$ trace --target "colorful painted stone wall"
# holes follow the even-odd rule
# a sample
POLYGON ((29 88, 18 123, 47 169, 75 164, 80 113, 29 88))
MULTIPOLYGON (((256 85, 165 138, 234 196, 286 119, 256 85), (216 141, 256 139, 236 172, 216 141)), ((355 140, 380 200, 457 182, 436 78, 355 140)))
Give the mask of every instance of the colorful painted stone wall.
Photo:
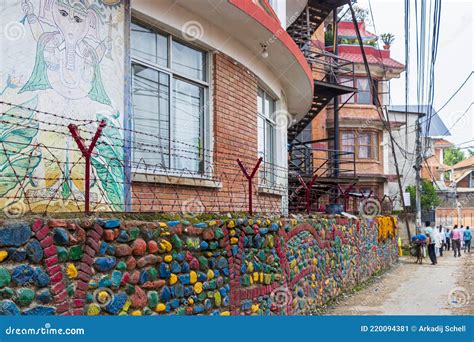
POLYGON ((96 209, 123 211, 124 195, 124 167, 116 161, 124 161, 121 132, 126 106, 124 83, 128 74, 127 52, 128 0, 12 0, 0 2, 0 108, 2 115, 0 127, 0 168, 3 177, 0 186, 0 210, 15 206, 17 211, 49 212, 80 211, 84 210, 84 162, 67 126, 73 124, 79 126, 83 137, 88 140, 97 129, 100 120, 108 122, 92 160, 94 182, 91 188, 91 199, 96 209))
POLYGON ((378 242, 378 228, 375 222, 322 217, 309 219, 293 219, 239 218, 192 223, 185 221, 151 222, 113 219, 101 220, 50 220, 36 219, 30 222, 0 222, 0 315, 125 315, 154 315, 159 314, 204 315, 280 315, 316 313, 321 306, 344 291, 397 261, 396 238, 378 242))

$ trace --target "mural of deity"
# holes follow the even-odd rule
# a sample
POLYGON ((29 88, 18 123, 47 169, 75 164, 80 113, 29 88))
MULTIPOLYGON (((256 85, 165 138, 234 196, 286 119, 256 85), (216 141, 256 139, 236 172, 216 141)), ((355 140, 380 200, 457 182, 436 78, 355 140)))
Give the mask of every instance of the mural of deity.
POLYGON ((103 104, 110 105, 111 101, 104 88, 102 81, 100 64, 105 55, 109 53, 112 47, 110 36, 101 40, 99 31, 100 19, 97 8, 90 0, 40 0, 38 9, 28 0, 22 0, 22 7, 34 38, 37 42, 35 64, 31 76, 19 92, 52 89, 67 99, 80 99, 86 97, 103 104))

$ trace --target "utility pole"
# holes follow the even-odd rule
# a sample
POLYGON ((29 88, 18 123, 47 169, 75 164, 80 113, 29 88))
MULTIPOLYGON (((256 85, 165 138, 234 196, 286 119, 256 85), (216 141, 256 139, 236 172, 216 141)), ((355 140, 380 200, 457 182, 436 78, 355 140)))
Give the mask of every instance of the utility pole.
POLYGON ((416 198, 415 203, 416 201, 416 233, 419 233, 422 225, 421 220, 421 178, 421 164, 423 156, 422 157, 421 138, 421 130, 420 117, 418 117, 416 123, 416 159, 414 168, 416 173, 416 198))

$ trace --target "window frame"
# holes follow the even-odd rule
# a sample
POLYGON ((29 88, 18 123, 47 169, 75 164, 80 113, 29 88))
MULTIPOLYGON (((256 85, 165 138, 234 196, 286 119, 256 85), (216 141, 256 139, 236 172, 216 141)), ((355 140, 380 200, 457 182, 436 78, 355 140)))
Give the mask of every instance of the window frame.
MULTIPOLYGON (((360 160, 369 161, 380 162, 380 157, 379 142, 380 140, 379 131, 375 130, 366 130, 360 131, 357 129, 340 129, 340 145, 341 151, 344 151, 344 146, 354 146, 354 151, 355 159, 360 160), (370 136, 370 157, 360 157, 359 150, 361 146, 369 146, 369 145, 361 145, 359 139, 361 134, 369 134, 370 136), (348 133, 352 133, 354 138, 354 145, 343 145, 343 135, 348 133)), ((344 158, 349 158, 349 155, 345 155, 344 158)), ((347 151, 348 153, 351 151, 347 151)))
POLYGON ((277 155, 276 154, 276 145, 277 127, 274 115, 276 111, 277 101, 272 95, 261 86, 257 86, 257 135, 258 133, 257 142, 257 152, 258 158, 262 157, 259 144, 260 140, 260 136, 259 119, 262 119, 264 124, 263 131, 264 129, 264 158, 259 173, 259 179, 261 182, 260 186, 265 187, 270 187, 276 184, 276 179, 275 175, 276 167, 275 169, 277 155), (265 156, 267 148, 267 127, 271 128, 270 150, 271 156, 271 161, 269 162, 265 161, 265 156), (272 103, 273 111, 269 113, 268 118, 265 114, 265 103, 267 99, 272 103), (259 106, 260 94, 263 94, 263 104, 262 109, 263 113, 259 113, 259 106), (270 179, 266 176, 268 171, 270 174, 270 179))
MULTIPOLYGON (((350 94, 339 95, 339 103, 346 103, 346 100, 349 99, 347 103, 349 105, 375 105, 374 100, 374 96, 372 95, 372 91, 369 87, 369 91, 368 91, 370 98, 369 102, 365 103, 359 103, 359 91, 355 92, 352 97, 350 94)), ((338 81, 343 85, 348 86, 352 86, 358 90, 358 79, 366 79, 369 81, 369 77, 359 76, 355 76, 353 79, 353 82, 347 82, 348 80, 353 78, 348 77, 340 77, 338 81)), ((378 94, 379 90, 380 79, 372 79, 378 94)))
MULTIPOLYGON (((145 59, 130 54, 131 76, 132 85, 134 81, 133 66, 138 65, 166 74, 169 78, 169 100, 168 104, 169 118, 168 124, 169 136, 169 146, 167 151, 169 168, 155 168, 152 170, 144 169, 133 164, 139 163, 135 160, 135 149, 133 145, 135 141, 134 135, 135 127, 133 111, 131 116, 132 130, 132 147, 131 152, 132 172, 159 175, 178 175, 183 173, 176 169, 173 163, 173 150, 180 147, 176 147, 176 140, 173 136, 173 123, 176 119, 176 106, 174 105, 176 88, 176 80, 180 80, 187 83, 203 88, 202 109, 202 115, 200 118, 200 137, 202 137, 202 148, 203 158, 198 165, 198 171, 189 172, 189 176, 193 178, 198 178, 209 179, 212 175, 210 166, 212 162, 212 157, 210 152, 211 144, 211 105, 210 97, 211 91, 211 75, 212 69, 210 63, 210 55, 209 51, 196 44, 191 44, 159 28, 154 25, 135 17, 132 17, 132 23, 143 27, 155 33, 166 37, 167 43, 167 60, 166 67, 145 59), (173 52, 173 41, 177 42, 202 53, 203 57, 203 79, 197 79, 177 70, 172 70, 173 52)), ((131 96, 133 109, 133 86, 131 96)))

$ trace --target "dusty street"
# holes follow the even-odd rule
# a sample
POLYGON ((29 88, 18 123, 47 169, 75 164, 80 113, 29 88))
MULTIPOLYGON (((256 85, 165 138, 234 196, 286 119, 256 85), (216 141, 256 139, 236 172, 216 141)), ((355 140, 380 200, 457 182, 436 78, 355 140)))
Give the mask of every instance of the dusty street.
POLYGON ((461 258, 454 258, 451 250, 438 259, 438 264, 434 266, 430 264, 429 259, 425 257, 423 265, 416 265, 411 257, 401 257, 398 265, 377 279, 366 288, 352 295, 341 300, 336 304, 329 308, 327 314, 332 315, 427 315, 474 314, 474 253, 468 254, 463 253, 461 258))

